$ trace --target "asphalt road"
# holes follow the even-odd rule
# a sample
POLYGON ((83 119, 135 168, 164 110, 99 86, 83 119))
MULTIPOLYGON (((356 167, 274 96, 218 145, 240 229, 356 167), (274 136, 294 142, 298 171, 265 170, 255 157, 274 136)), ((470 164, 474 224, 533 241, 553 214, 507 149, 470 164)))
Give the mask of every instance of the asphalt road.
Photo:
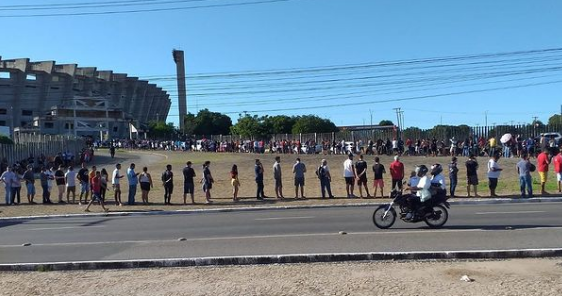
POLYGON ((536 204, 453 205, 445 228, 438 230, 429 229, 424 223, 408 224, 398 220, 391 230, 379 230, 373 224, 371 218, 375 207, 284 210, 267 211, 121 217, 96 217, 43 219, 15 222, 0 221, 0 263, 46 262, 170 258, 185 258, 221 256, 373 252, 425 251, 494 250, 540 248, 557 248, 562 246, 562 203, 542 203, 536 204), (344 230, 348 235, 338 234, 344 230), (32 243, 24 248, 23 243, 32 243))

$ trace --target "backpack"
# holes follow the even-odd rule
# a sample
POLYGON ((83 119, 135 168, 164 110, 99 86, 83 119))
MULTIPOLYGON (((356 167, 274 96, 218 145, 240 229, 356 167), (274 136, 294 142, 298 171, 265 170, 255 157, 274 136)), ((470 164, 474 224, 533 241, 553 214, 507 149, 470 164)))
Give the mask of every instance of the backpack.
POLYGON ((316 174, 320 180, 321 179, 324 177, 325 177, 325 171, 323 167, 321 166, 320 165, 316 171, 316 174))

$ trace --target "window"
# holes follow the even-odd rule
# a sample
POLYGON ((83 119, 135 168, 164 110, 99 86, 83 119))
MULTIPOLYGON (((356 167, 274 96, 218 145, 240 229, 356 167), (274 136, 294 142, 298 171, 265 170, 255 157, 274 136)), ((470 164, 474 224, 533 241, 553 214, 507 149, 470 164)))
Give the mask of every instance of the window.
POLYGON ((65 129, 74 129, 74 124, 72 123, 65 123, 65 129))
POLYGON ((28 80, 35 81, 37 78, 35 74, 27 74, 26 76, 26 80, 28 80))
POLYGON ((58 87, 50 87, 50 89, 57 90, 61 89, 58 87))
POLYGON ((33 111, 31 110, 22 110, 22 116, 31 116, 33 115, 33 111))
POLYGON ((25 127, 28 123, 25 121, 21 121, 20 124, 21 127, 25 127))
POLYGON ((54 75, 53 77, 52 75, 51 81, 56 82, 60 81, 60 80, 59 76, 54 75))
POLYGON ((10 79, 10 72, 0 72, 0 79, 10 79))
POLYGON ((0 115, 6 115, 7 113, 7 109, 3 108, 0 108, 0 115))
POLYGON ((113 127, 113 132, 118 132, 118 127, 116 126, 113 127))
POLYGON ((2 121, 4 120, 0 121, 0 126, 7 126, 6 121, 2 121))
POLYGON ((44 128, 50 129, 54 128, 54 123, 52 122, 45 122, 44 124, 44 128))

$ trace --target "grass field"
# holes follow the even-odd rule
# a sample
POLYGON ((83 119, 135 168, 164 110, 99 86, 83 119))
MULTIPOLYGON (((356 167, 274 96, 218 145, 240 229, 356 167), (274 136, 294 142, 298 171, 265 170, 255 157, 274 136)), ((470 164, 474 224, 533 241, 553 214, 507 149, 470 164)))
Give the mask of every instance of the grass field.
MULTIPOLYGON (((136 161, 138 173, 146 165, 154 180, 154 189, 150 191, 149 199, 151 206, 140 205, 133 207, 124 206, 119 208, 113 207, 113 192, 108 190, 107 197, 111 210, 163 210, 223 206, 258 206, 266 204, 296 205, 305 204, 337 204, 376 201, 381 199, 347 199, 343 174, 343 162, 348 157, 344 155, 280 155, 283 174, 283 192, 286 200, 268 199, 264 202, 259 202, 255 199, 256 185, 254 179, 254 164, 256 158, 260 158, 265 168, 265 194, 269 197, 275 197, 272 168, 276 154, 265 154, 182 152, 169 152, 159 151, 154 153, 161 155, 162 161, 147 163, 136 161), (213 205, 204 205, 205 197, 200 185, 197 181, 195 198, 198 205, 183 206, 183 179, 182 170, 188 160, 192 162, 197 175, 196 182, 202 175, 202 165, 205 160, 211 161, 210 169, 215 180, 212 191, 213 205), (337 199, 333 200, 321 200, 319 181, 314 172, 323 158, 327 159, 332 175, 332 190, 337 199), (295 193, 293 184, 292 166, 298 156, 307 166, 305 193, 307 200, 294 200, 295 193), (163 197, 164 191, 159 177, 165 169, 166 164, 171 164, 175 173, 174 190, 171 207, 163 205, 163 197), (233 164, 238 164, 241 185, 239 195, 243 200, 235 204, 232 200, 232 189, 229 172, 233 164)), ((80 212, 84 209, 75 205, 56 205, 50 206, 24 205, 8 207, 2 206, 0 216, 9 216, 80 212)), ((498 163, 504 170, 500 176, 497 192, 500 196, 519 196, 519 184, 515 166, 518 158, 502 159, 498 163)), ((406 169, 406 176, 418 164, 429 165, 440 162, 445 168, 445 175, 448 182, 447 165, 450 161, 450 157, 416 157, 401 157, 406 169)), ((477 158, 480 165, 478 193, 484 198, 489 195, 486 167, 488 158, 477 158)), ((466 197, 466 177, 465 158, 459 156, 459 167, 457 197, 466 197)), ((391 183, 389 167, 393 157, 380 156, 381 162, 386 167, 385 184, 385 195, 387 198, 391 183)), ((554 172, 550 172, 546 190, 551 193, 557 193, 556 181, 554 172)), ((369 166, 368 175, 371 195, 373 174, 370 168, 374 162, 374 156, 365 156, 369 166)), ((533 173, 534 194, 539 193, 538 173, 533 173)), ((151 152, 134 152, 118 151, 119 156, 127 157, 128 153, 139 155, 146 155, 151 152)), ((126 203, 128 190, 127 182, 124 177, 122 200, 126 203)), ((36 201, 41 201, 41 189, 38 185, 36 201)), ((111 173, 113 165, 98 166, 98 170, 104 167, 111 173)), ((22 189, 22 200, 26 204, 25 185, 22 189)), ((140 188, 137 189, 136 201, 141 202, 140 188)), ((123 174, 128 166, 126 160, 123 164, 123 174)), ((0 188, 0 196, 4 197, 4 188, 0 188)), ((98 211, 99 207, 93 206, 92 211, 98 211)), ((102 149, 98 154, 109 153, 102 149)), ((356 187, 355 195, 360 195, 356 187)))

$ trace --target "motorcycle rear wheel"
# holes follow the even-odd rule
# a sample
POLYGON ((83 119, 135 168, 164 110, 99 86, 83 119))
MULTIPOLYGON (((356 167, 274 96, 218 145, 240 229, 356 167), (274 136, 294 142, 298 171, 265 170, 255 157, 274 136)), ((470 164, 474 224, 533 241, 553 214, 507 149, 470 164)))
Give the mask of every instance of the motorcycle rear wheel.
POLYGON ((383 205, 381 206, 380 206, 374 211, 373 216, 373 221, 375 225, 376 226, 381 229, 387 229, 391 227, 392 227, 396 220, 397 216, 397 214, 394 208, 390 207, 390 205, 383 205), (388 213, 384 216, 387 209, 388 213))
POLYGON ((444 226, 448 219, 448 212, 446 208, 441 205, 437 205, 433 207, 433 211, 429 216, 424 219, 425 223, 431 228, 440 228, 444 226))

